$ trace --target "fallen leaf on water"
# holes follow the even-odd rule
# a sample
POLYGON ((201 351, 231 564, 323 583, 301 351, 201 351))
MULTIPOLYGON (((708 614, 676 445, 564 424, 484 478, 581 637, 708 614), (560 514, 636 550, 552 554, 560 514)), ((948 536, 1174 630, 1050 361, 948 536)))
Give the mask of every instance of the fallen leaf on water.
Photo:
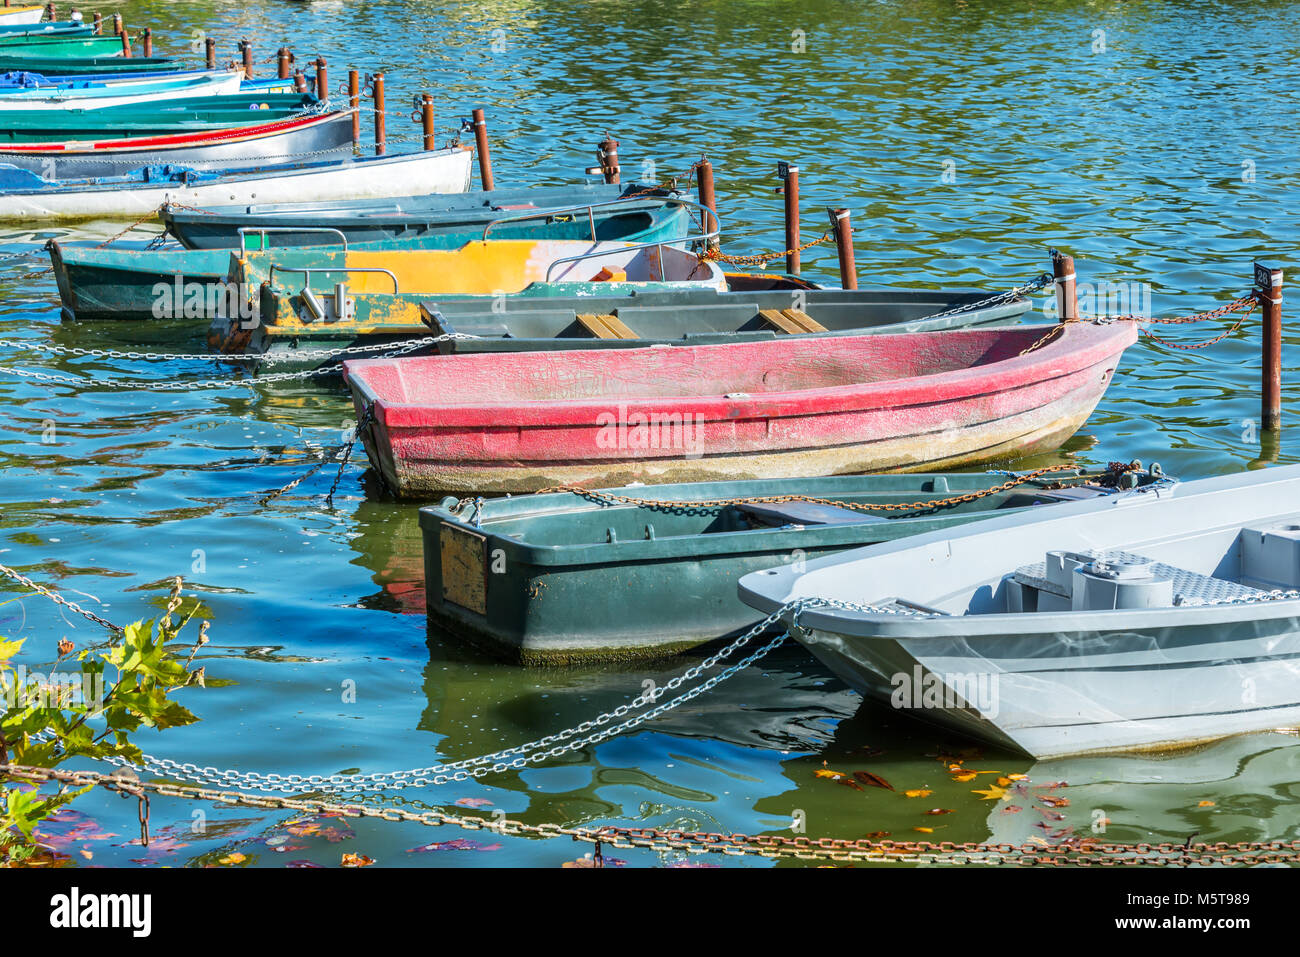
POLYGON ((342 853, 341 866, 346 867, 363 867, 372 865, 375 861, 367 855, 348 852, 342 853))
POLYGON ((1012 781, 1024 781, 1028 780, 1028 776, 1026 774, 1018 773, 1013 773, 1006 776, 1012 781))
POLYGON ((934 816, 954 813, 954 809, 940 808, 935 808, 923 812, 927 815, 934 816))
POLYGON ((1197 807, 1211 807, 1215 806, 1215 802, 1207 800, 1203 800, 1197 803, 1197 807))
POLYGON ((1062 807, 1069 806, 1070 802, 1068 798, 1061 797, 1039 796, 1037 800, 1050 807, 1062 807))
POLYGON ((1006 795, 1006 788, 995 785, 991 785, 988 789, 984 790, 976 789, 972 789, 972 793, 981 794, 983 800, 1000 800, 1006 795))
POLYGON ((465 797, 458 799, 455 803, 456 805, 474 808, 493 805, 492 801, 482 798, 465 797))
POLYGON ((1012 779, 1006 776, 999 776, 996 780, 996 784, 1000 787, 1006 788, 1010 786, 1012 782, 1012 779))
POLYGON ((827 768, 824 768, 815 770, 815 777, 822 778, 838 779, 844 776, 841 772, 834 771, 827 768))
POLYGON ((218 863, 228 865, 240 864, 246 860, 246 856, 241 853, 235 852, 219 859, 218 863))
POLYGON ((1001 813, 1006 814, 1022 812, 1022 807, 1017 805, 1012 804, 1001 809, 1001 813))
POLYGON ((961 773, 956 773, 953 777, 956 782, 965 783, 975 779, 977 776, 977 772, 971 771, 964 771, 961 773))
POLYGON ((887 780, 880 776, 864 770, 854 772, 853 777, 858 781, 866 785, 894 791, 896 789, 887 780))
POLYGON ((935 828, 927 827, 923 827, 919 826, 913 828, 914 831, 922 833, 930 834, 934 833, 935 828))
POLYGON ((873 831, 864 835, 864 838, 868 840, 879 840, 890 836, 891 832, 885 831, 873 831))
POLYGON ((93 859, 93 852, 88 849, 83 848, 80 852, 81 856, 87 860, 93 859))
POLYGON ((915 789, 913 790, 908 790, 904 792, 905 796, 909 798, 927 797, 933 792, 928 789, 915 789))

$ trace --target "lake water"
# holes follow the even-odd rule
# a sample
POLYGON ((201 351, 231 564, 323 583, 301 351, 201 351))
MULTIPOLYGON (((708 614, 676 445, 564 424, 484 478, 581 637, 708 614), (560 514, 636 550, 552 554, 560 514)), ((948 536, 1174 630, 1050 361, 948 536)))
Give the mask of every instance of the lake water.
MULTIPOLYGON (((619 140, 624 170, 676 173, 706 152, 715 165, 726 252, 749 253, 781 247, 776 160, 800 166, 806 239, 825 229, 827 205, 852 209, 862 286, 1009 288, 1047 269, 1049 245, 1074 253, 1081 283, 1147 284, 1156 316, 1211 309, 1248 291, 1255 257, 1286 266, 1300 237, 1288 192, 1297 186, 1300 104, 1285 53, 1296 43, 1298 3, 1246 7, 1200 2, 691 2, 669 6, 637 0, 522 2, 128 2, 120 4, 130 28, 153 26, 158 52, 184 52, 205 28, 225 59, 249 36, 260 60, 286 42, 304 59, 324 54, 336 87, 348 66, 387 71, 390 109, 405 110, 416 92, 434 92, 440 132, 480 105, 487 109, 498 186, 577 182, 607 129, 619 140)), ((221 367, 205 362, 174 368, 114 359, 64 359, 6 349, 0 355, 0 558, 119 623, 155 614, 168 577, 180 574, 211 611, 213 641, 202 657, 208 675, 234 683, 179 696, 203 721, 189 728, 135 737, 147 752, 206 765, 270 772, 386 771, 481 754, 570 726, 678 673, 687 664, 533 672, 484 658, 443 636, 426 636, 416 509, 379 499, 376 485, 353 466, 328 509, 329 469, 263 508, 258 497, 303 473, 305 459, 340 440, 352 410, 337 384, 285 383, 172 393, 71 388, 12 377, 10 367, 102 377, 210 376, 221 367)), ((1292 734, 1256 735, 1174 755, 1038 763, 988 750, 964 755, 968 768, 1071 785, 1059 820, 974 794, 996 775, 960 784, 941 759, 971 745, 866 705, 794 645, 648 727, 527 772, 392 797, 566 825, 608 823, 786 835, 797 816, 810 836, 1022 841, 1063 829, 1123 841, 1295 839, 1300 828, 1300 746, 1292 734), (897 788, 854 790, 815 774, 871 770, 897 788)), ((1187 480, 1297 458, 1286 438, 1262 451, 1259 434, 1259 325, 1254 322, 1206 352, 1185 352, 1143 341, 1130 350, 1097 412, 1061 452, 1014 465, 1142 459, 1187 480)), ((334 830, 282 825, 291 815, 206 807, 207 831, 195 832, 190 804, 153 801, 154 847, 133 846, 135 803, 94 793, 52 833, 78 864, 213 862, 237 852, 245 865, 338 864, 342 852, 366 853, 382 866, 560 865, 588 847, 367 821, 334 830)), ((3 232, 3 252, 34 254, 1 262, 0 337, 86 347, 200 352, 206 328, 176 324, 63 324, 40 244, 49 237, 105 239, 121 224, 3 232)), ((0 612, 0 634, 27 638, 28 666, 47 665, 61 634, 83 645, 104 638, 92 625, 14 590, 0 612)), ((806 275, 835 282, 835 250, 825 245, 805 254, 806 275)), ((418 126, 390 118, 390 151, 418 147, 418 126)), ((1169 332, 1179 342, 1202 340, 1227 328, 1221 322, 1169 332)), ((1288 334, 1283 375, 1296 376, 1297 338, 1288 334)), ((640 867, 661 859, 639 850, 612 855, 640 867)), ((759 859, 703 858, 730 866, 772 866, 759 859)))

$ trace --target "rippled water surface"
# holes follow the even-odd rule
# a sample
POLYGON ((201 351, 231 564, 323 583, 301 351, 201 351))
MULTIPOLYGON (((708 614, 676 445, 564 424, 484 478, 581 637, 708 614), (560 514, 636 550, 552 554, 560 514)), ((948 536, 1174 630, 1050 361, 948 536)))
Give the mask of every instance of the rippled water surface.
MULTIPOLYGON (((435 93, 440 131, 481 105, 488 110, 498 185, 575 182, 607 129, 620 141, 623 168, 671 175, 706 152, 716 165, 726 251, 755 253, 781 244, 775 161, 800 165, 807 238, 824 229, 826 205, 851 207, 863 286, 1007 288, 1044 270, 1049 245, 1075 252, 1081 282, 1150 283, 1157 316, 1209 309, 1246 291, 1254 257, 1287 265, 1295 256, 1298 99, 1294 59, 1299 5, 1150 2, 641 2, 125 2, 128 26, 153 25, 159 51, 187 53, 196 29, 216 37, 224 57, 247 35, 261 58, 287 42, 304 59, 324 54, 336 86, 348 65, 388 72, 390 108, 404 109, 418 90, 435 93)), ((265 507, 258 497, 302 474, 312 457, 340 440, 351 410, 337 384, 277 384, 168 393, 72 387, 12 375, 13 368, 98 377, 153 378, 217 373, 214 363, 167 370, 131 360, 54 357, 6 348, 0 354, 0 557, 120 623, 154 614, 164 579, 181 573, 212 612, 206 673, 233 683, 181 696, 204 720, 190 728, 137 736, 146 751, 208 765, 274 772, 382 771, 477 755, 569 726, 632 697, 686 665, 531 672, 479 657, 446 635, 426 635, 416 510, 386 501, 355 466, 327 508, 328 469, 265 507)), ((987 751, 965 754, 968 767, 1076 787, 1060 821, 983 799, 946 772, 942 757, 970 746, 862 702, 794 646, 645 729, 523 773, 389 797, 443 805, 459 800, 535 823, 622 823, 775 834, 800 814, 811 836, 920 838, 1024 840, 1069 827, 1086 835, 1101 808, 1116 840, 1247 840, 1300 836, 1296 796, 1300 750, 1291 734, 1258 735, 1175 755, 1036 763, 987 751), (815 775, 825 765, 837 771, 872 770, 898 788, 854 790, 815 775)), ((1143 458, 1187 479, 1297 459, 1290 443, 1259 445, 1259 327, 1252 324, 1203 353, 1137 344, 1095 414, 1062 453, 1021 464, 1143 458)), ((180 864, 242 853, 250 864, 276 866, 292 859, 335 865, 343 851, 365 853, 382 865, 558 864, 582 853, 580 846, 362 821, 323 835, 285 832, 286 815, 214 809, 206 835, 192 832, 190 806, 155 800, 153 826, 165 839, 146 852, 129 842, 135 828, 133 803, 93 794, 76 805, 96 823, 60 832, 77 862, 180 864)), ((1 268, 0 337, 40 344, 201 351, 204 329, 178 324, 63 324, 40 243, 50 237, 107 239, 121 224, 93 224, 77 231, 5 229, 1 268)), ((47 664, 60 634, 84 645, 102 638, 88 623, 10 591, 0 633, 28 638, 28 665, 47 664)), ((834 250, 806 253, 806 273, 834 282, 834 250)), ((417 147, 418 127, 395 116, 388 137, 395 148, 417 147)), ((1223 331, 1217 325, 1169 333, 1186 343, 1223 331)), ((1283 374, 1296 377, 1296 338, 1288 334, 1283 374)), ((660 861, 638 850, 616 855, 637 866, 660 861)))

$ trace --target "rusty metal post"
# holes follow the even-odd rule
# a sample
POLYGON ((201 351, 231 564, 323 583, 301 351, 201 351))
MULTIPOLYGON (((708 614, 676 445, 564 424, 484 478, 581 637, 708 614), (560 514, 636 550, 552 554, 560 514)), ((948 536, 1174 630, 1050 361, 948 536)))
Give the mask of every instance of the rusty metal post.
POLYGON ((606 138, 598 144, 597 157, 606 184, 619 184, 621 179, 617 149, 619 144, 606 131, 606 138))
POLYGON ((306 78, 301 68, 295 70, 294 78, 295 86, 295 91, 299 93, 305 93, 309 90, 306 78))
MULTIPOLYGON (((696 166, 699 200, 701 204, 709 209, 711 214, 706 222, 702 220, 702 229, 706 233, 715 228, 717 224, 716 211, 716 201, 714 171, 711 162, 705 157, 696 166)), ((717 248, 719 240, 713 239, 708 242, 709 248, 717 248)))
POLYGON ((375 155, 383 155, 386 151, 386 139, 384 75, 381 71, 372 77, 372 96, 375 114, 375 155))
POLYGON ((423 133, 423 150, 428 151, 436 151, 436 141, 434 119, 433 97, 426 92, 422 97, 421 108, 421 117, 423 133))
POLYGON ((123 19, 121 13, 116 13, 113 15, 114 29, 114 35, 120 36, 124 32, 123 19))
POLYGON ((251 41, 244 39, 239 42, 239 48, 242 53, 242 64, 244 72, 244 79, 248 80, 253 78, 254 65, 251 41))
POLYGON ((785 242, 787 251, 786 262, 786 272, 792 275, 799 275, 801 268, 801 255, 798 248, 801 241, 800 231, 799 168, 780 161, 778 165, 778 174, 784 184, 777 190, 784 195, 785 242))
POLYGON ((56 14, 56 8, 54 3, 49 3, 46 5, 45 12, 47 17, 50 21, 54 21, 57 19, 56 14))
POLYGON ((96 36, 102 35, 103 25, 103 16, 101 12, 95 11, 93 19, 93 31, 96 36))
POLYGON ((357 69, 351 68, 348 75, 348 88, 349 104, 352 111, 352 138, 354 147, 359 145, 361 128, 360 121, 360 92, 359 73, 357 69))
POLYGON ((277 75, 279 79, 287 79, 291 77, 291 53, 288 47, 281 47, 278 52, 277 63, 277 75))
POLYGON ((1058 322, 1072 321, 1079 319, 1076 276, 1073 258, 1052 248, 1051 253, 1055 285, 1058 322))
POLYGON ((486 130, 485 111, 481 108, 475 108, 472 114, 480 173, 481 186, 483 190, 490 191, 494 189, 494 180, 492 171, 489 142, 486 130))
POLYGON ((858 286, 853 245, 851 223, 849 210, 844 208, 827 208, 837 246, 842 289, 856 290, 858 286))
POLYGON ((327 68, 327 63, 324 57, 319 57, 316 61, 316 96, 318 100, 323 102, 329 99, 329 90, 327 68))
POLYGON ((124 28, 120 35, 120 36, 124 58, 132 58, 132 52, 129 33, 124 28))
POLYGON ((153 41, 151 28, 145 28, 143 35, 143 56, 147 58, 153 56, 153 41))
POLYGON ((205 56, 207 69, 212 70, 216 68, 216 41, 210 37, 205 40, 205 56))
POLYGON ((1281 375, 1283 271, 1256 263, 1254 267, 1255 275, 1256 295, 1262 303, 1262 429, 1266 431, 1276 430, 1280 427, 1281 405, 1281 375))

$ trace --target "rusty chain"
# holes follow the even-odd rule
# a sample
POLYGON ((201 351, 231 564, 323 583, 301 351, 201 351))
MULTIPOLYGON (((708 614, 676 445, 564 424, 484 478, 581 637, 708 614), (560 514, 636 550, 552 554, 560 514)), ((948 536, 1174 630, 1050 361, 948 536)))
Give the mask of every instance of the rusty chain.
MULTIPOLYGON (((977 491, 947 498, 905 503, 862 503, 795 494, 678 501, 631 497, 569 485, 554 486, 541 489, 536 494, 567 492, 578 495, 597 504, 624 504, 653 508, 692 508, 707 509, 746 504, 780 504, 800 502, 846 508, 851 510, 897 512, 947 507, 971 502, 1006 491, 1051 473, 1069 470, 1079 472, 1078 467, 1073 465, 1055 465, 1037 469, 1017 475, 1001 484, 977 491)), ((1131 470, 1131 466, 1124 466, 1124 470, 1131 470)))
POLYGON ((1060 843, 975 843, 822 838, 798 836, 730 834, 623 826, 568 827, 556 824, 531 824, 511 818, 485 818, 452 813, 436 807, 418 812, 400 806, 322 801, 259 795, 141 780, 132 773, 120 771, 111 775, 87 771, 66 771, 9 763, 0 765, 0 774, 30 783, 101 788, 141 799, 140 822, 146 844, 149 813, 148 794, 266 810, 286 810, 309 814, 335 813, 341 816, 492 832, 499 835, 538 839, 564 838, 615 849, 699 853, 841 863, 927 863, 1041 866, 1219 866, 1233 864, 1300 863, 1300 841, 1126 844, 1074 838, 1060 843))
POLYGON ((1149 317, 1131 314, 1112 316, 1088 317, 1083 316, 1062 320, 1055 325, 1042 337, 1018 354, 1023 356, 1037 350, 1048 343, 1067 325, 1085 322, 1096 324, 1106 324, 1123 321, 1129 321, 1143 324, 1142 332, 1155 341, 1173 348, 1189 351, 1205 348, 1225 339, 1242 327, 1260 301, 1256 293, 1252 292, 1215 309, 1182 317, 1165 318, 1149 317), (1244 308, 1247 310, 1230 329, 1215 337, 1196 344, 1176 344, 1159 336, 1144 327, 1150 324, 1181 325, 1218 318, 1239 312, 1244 308))
POLYGON ((734 256, 722 253, 718 248, 712 246, 699 255, 700 260, 716 261, 738 266, 764 266, 768 263, 788 256, 796 252, 801 252, 834 239, 834 233, 828 230, 821 237, 802 244, 793 249, 748 255, 742 255, 734 256))
POLYGON ((9 578, 90 620, 118 634, 122 633, 124 629, 85 609, 78 604, 65 598, 5 565, 0 564, 0 573, 9 578))

